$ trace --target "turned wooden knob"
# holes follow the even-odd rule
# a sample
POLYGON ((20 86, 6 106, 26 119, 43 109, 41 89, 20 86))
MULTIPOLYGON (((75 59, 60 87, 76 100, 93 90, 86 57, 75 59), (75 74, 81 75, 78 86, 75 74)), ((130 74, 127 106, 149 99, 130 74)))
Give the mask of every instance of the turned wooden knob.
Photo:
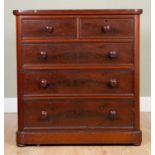
POLYGON ((48 111, 43 111, 45 110, 41 111, 41 119, 46 119, 48 115, 47 112, 48 111))
POLYGON ((55 30, 54 29, 52 26, 46 26, 45 29, 46 32, 51 33, 55 30))
POLYGON ((115 51, 111 51, 108 53, 108 57, 112 59, 115 58, 117 58, 117 52, 115 51))
POLYGON ((109 82, 109 86, 112 87, 116 87, 118 83, 116 79, 111 79, 109 82))
POLYGON ((46 52, 45 51, 41 51, 40 54, 40 55, 42 59, 46 59, 48 56, 46 52))
POLYGON ((43 79, 40 81, 40 85, 42 88, 46 88, 48 85, 48 84, 47 80, 43 79))
POLYGON ((111 31, 111 26, 109 25, 104 25, 102 28, 103 33, 104 32, 108 32, 111 31))
POLYGON ((109 118, 112 120, 116 120, 117 114, 118 113, 114 110, 111 110, 109 113, 109 118))

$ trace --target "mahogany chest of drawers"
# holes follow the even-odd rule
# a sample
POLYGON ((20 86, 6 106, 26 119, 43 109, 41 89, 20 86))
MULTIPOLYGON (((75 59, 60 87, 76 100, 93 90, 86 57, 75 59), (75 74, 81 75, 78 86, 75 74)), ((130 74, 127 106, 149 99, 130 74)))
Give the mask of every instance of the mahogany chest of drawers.
POLYGON ((16 15, 17 35, 17 64, 18 98, 18 119, 17 146, 40 144, 129 144, 140 145, 141 141, 141 133, 139 123, 139 16, 143 10, 33 10, 23 11, 15 10, 12 12, 16 15))

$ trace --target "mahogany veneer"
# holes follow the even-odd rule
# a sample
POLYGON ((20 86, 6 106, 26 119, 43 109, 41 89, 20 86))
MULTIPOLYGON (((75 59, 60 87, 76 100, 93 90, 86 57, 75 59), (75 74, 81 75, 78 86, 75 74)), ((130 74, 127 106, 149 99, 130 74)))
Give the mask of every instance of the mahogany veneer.
POLYGON ((143 10, 138 10, 27 10, 23 11, 15 10, 12 12, 16 15, 17 35, 17 67, 18 89, 18 119, 17 146, 40 144, 129 144, 140 145, 142 137, 139 124, 139 30, 139 16, 143 10))

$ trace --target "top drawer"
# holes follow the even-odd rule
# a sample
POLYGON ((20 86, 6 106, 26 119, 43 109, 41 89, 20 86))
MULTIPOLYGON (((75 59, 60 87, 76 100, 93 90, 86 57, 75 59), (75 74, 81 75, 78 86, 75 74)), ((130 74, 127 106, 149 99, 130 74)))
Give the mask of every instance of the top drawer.
POLYGON ((76 18, 68 17, 61 18, 61 17, 52 18, 52 17, 47 18, 43 17, 45 18, 26 18, 22 19, 22 37, 25 39, 47 39, 51 38, 58 39, 56 38, 61 39, 66 38, 64 39, 76 38, 76 18))
POLYGON ((102 17, 91 17, 89 18, 81 18, 80 25, 81 23, 80 30, 80 37, 83 38, 95 38, 112 37, 124 37, 133 36, 134 34, 134 20, 131 18, 119 18, 117 19, 113 17, 109 18, 104 17, 100 18, 102 17))

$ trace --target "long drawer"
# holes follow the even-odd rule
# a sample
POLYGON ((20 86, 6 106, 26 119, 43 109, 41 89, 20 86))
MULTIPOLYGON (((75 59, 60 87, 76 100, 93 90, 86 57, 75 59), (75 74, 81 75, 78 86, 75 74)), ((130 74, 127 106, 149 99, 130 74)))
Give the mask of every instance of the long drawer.
POLYGON ((67 65, 72 64, 77 65, 81 64, 88 65, 86 64, 97 65, 97 64, 104 65, 102 64, 109 65, 130 64, 134 63, 133 62, 133 46, 132 42, 124 43, 101 43, 103 42, 96 43, 92 43, 88 42, 84 43, 80 42, 82 43, 60 43, 40 44, 24 44, 23 47, 23 61, 24 65, 54 65, 67 65))
POLYGON ((128 94, 132 94, 134 85, 133 78, 133 70, 129 69, 81 69, 83 70, 78 69, 74 70, 65 69, 63 70, 26 70, 23 72, 23 76, 24 94, 27 95, 81 95, 87 95, 108 94, 119 94, 123 93, 128 94))
POLYGON ((87 128, 85 129, 97 127, 102 128, 133 128, 134 113, 133 109, 134 103, 132 100, 122 100, 98 99, 94 99, 90 98, 92 99, 62 99, 40 100, 25 100, 23 105, 24 107, 24 120, 25 128, 34 128, 38 127, 38 129, 46 128, 46 127, 59 129, 74 128, 87 128))

